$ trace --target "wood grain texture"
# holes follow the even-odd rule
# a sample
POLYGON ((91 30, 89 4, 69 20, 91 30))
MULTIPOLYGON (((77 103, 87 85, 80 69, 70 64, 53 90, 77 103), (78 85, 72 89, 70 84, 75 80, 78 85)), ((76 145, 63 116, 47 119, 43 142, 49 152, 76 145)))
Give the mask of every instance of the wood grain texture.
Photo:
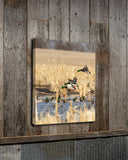
POLYGON ((56 134, 48 135, 50 134, 42 135, 25 136, 11 137, 6 137, 2 138, 1 136, 0 141, 0 145, 3 144, 15 144, 26 143, 43 142, 51 142, 56 141, 73 140, 79 140, 88 139, 101 138, 106 137, 107 140, 107 137, 111 137, 126 136, 128 135, 128 131, 126 130, 123 131, 112 131, 96 132, 92 132, 78 133, 56 134))
POLYGON ((56 0, 52 1, 54 0, 49 0, 49 39, 60 40, 67 40, 68 42, 69 38, 69 0, 56 0))
POLYGON ((4 8, 4 4, 3 0, 0 0, 0 137, 3 136, 3 28, 4 30, 3 25, 3 16, 4 8))
POLYGON ((99 138, 79 140, 61 141, 60 141, 44 143, 35 143, 15 145, 0 145, 1 157, 2 160, 32 160, 82 160, 127 160, 128 158, 127 152, 128 146, 128 136, 122 136, 120 137, 99 138))
MULTIPOLYGON (((0 44, 0 68, 4 65, 3 70, 0 69, 0 137, 2 134, 2 127, 4 130, 3 136, 13 136, 32 135, 51 134, 75 132, 84 132, 89 131, 124 129, 127 127, 128 95, 128 69, 127 36, 128 32, 127 27, 128 8, 126 0, 95 0, 53 0, 28 0, 28 4, 25 0, 5 0, 4 4, 4 61, 3 59, 3 43, 0 44), (96 123, 89 123, 89 129, 87 123, 78 125, 77 124, 65 125, 36 126, 31 126, 31 50, 31 40, 36 37, 51 39, 70 41, 78 41, 89 42, 97 46, 97 63, 96 67, 97 71, 97 83, 96 88, 97 92, 96 111, 96 123), (4 87, 4 104, 2 99, 3 89, 4 87), (2 106, 4 105, 4 110, 2 111, 2 106), (4 122, 4 127, 1 126, 4 122), (110 56, 109 53, 109 47, 110 49, 110 56), (27 13, 29 17, 26 17, 27 13), (27 35, 27 41, 25 40, 27 35), (2 74, 4 69, 4 75, 2 74), (2 83, 4 78, 4 84, 2 83), (26 54, 26 49, 27 51, 27 57, 26 54)), ((3 1, 0 0, 0 21, 3 22, 3 1)), ((3 40, 3 26, 0 22, 0 39, 2 43, 3 40)))
POLYGON ((2 160, 6 160, 4 159, 9 160, 7 159, 12 160, 21 160, 21 145, 8 145, 10 146, 7 145, 3 146, 2 144, 0 147, 0 152, 1 150, 0 155, 0 159, 2 160))
POLYGON ((110 3, 109 23, 110 28, 109 29, 110 37, 109 35, 110 49, 110 73, 109 92, 109 129, 112 130, 121 129, 125 129, 127 124, 127 116, 126 109, 127 111, 126 100, 126 34, 127 36, 126 29, 126 17, 127 19, 126 10, 126 0, 121 0, 123 1, 117 0, 111 0, 110 3))
POLYGON ((28 0, 28 20, 45 20, 43 21, 48 20, 48 0, 28 0))
MULTIPOLYGON (((127 42, 126 47, 126 51, 127 63, 126 61, 127 69, 126 67, 127 72, 126 75, 127 73, 126 77, 126 81, 127 87, 126 87, 127 101, 127 114, 128 112, 128 27, 127 30, 127 41, 126 39, 127 42)), ((127 2, 127 28, 128 26, 128 0, 127 2)), ((127 122, 128 120, 128 113, 127 115, 127 122)), ((127 124, 127 130, 128 128, 128 122, 127 124)))
POLYGON ((128 136, 126 136, 125 138, 124 136, 125 145, 126 149, 125 147, 126 153, 126 159, 128 159, 128 151, 127 153, 128 147, 128 136))
MULTIPOLYGON (((62 40, 69 41, 69 0, 53 0, 49 0, 49 39, 58 40, 62 40)), ((49 125, 49 134, 54 134, 65 133, 69 133, 69 125, 65 124, 61 125, 49 125)))
POLYGON ((32 39, 38 37, 46 39, 48 38, 48 19, 46 22, 45 18, 49 18, 45 15, 48 15, 48 6, 47 2, 41 1, 34 1, 32 4, 31 0, 28 0, 28 13, 29 11, 28 18, 27 35, 27 59, 28 57, 27 66, 27 122, 28 130, 27 134, 29 135, 33 135, 48 134, 49 130, 49 127, 47 126, 33 126, 32 123, 32 109, 31 100, 32 102, 31 95, 31 90, 32 92, 31 83, 32 82, 31 79, 32 78, 31 76, 32 62, 31 64, 32 56, 31 58, 32 52, 32 39), (36 7, 35 6, 35 3, 37 3, 36 6, 38 9, 39 5, 40 7, 39 11, 37 8, 36 11, 34 13, 32 8, 36 7), (38 20, 31 20, 29 19, 34 19, 35 18, 38 20), (45 3, 45 5, 41 4, 44 3, 45 3), (40 11, 43 10, 43 13, 40 11), (47 10, 46 8, 47 5, 47 10), (39 20, 40 19, 42 20, 39 20))
MULTIPOLYGON (((61 142, 45 143, 41 143, 29 144, 21 145, 21 159, 19 160, 32 160, 30 159, 37 160, 75 160, 74 157, 74 142, 72 141, 59 141, 61 142), (29 154, 30 153, 32 154, 29 154)), ((1 146, 0 148, 1 150, 1 146)))
POLYGON ((4 121, 4 136, 21 136, 26 135, 26 108, 27 104, 26 102, 27 92, 27 88, 26 84, 27 80, 26 73, 26 24, 26 0, 22 0, 13 1, 7 0, 5 1, 4 12, 4 107, 3 111, 4 121))
POLYGON ((109 6, 109 1, 107 0, 95 0, 97 1, 93 0, 90 0, 90 18, 91 22, 96 23, 108 23, 109 6))
POLYGON ((90 124, 90 131, 99 131, 108 130, 109 125, 108 127, 109 107, 109 62, 109 46, 108 39, 109 41, 108 16, 108 0, 102 0, 94 1, 96 0, 91 0, 90 3, 90 43, 97 45, 96 54, 96 122, 90 124))
POLYGON ((121 137, 116 137, 102 138, 90 139, 80 140, 74 141, 75 145, 74 149, 75 151, 75 155, 74 159, 77 160, 96 160, 127 160, 126 155, 126 149, 125 140, 123 136, 121 137))
POLYGON ((89 0, 71 0, 70 3, 70 40, 73 41, 84 42, 89 43, 89 0))
MULTIPOLYGON (((75 0, 71 0, 70 3, 70 41, 83 42, 89 43, 89 0, 79 0, 81 1, 75 0)), ((75 132, 84 132, 89 130, 89 123, 83 123, 79 124, 70 124, 70 132, 74 133, 75 132)))

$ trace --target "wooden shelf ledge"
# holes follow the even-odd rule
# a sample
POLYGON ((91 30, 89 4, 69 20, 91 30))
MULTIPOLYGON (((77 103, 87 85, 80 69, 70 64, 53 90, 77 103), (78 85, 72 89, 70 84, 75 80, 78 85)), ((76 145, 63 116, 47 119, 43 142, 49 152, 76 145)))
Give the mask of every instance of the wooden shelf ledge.
POLYGON ((109 137, 120 136, 124 136, 128 135, 128 130, 122 130, 120 131, 111 131, 97 132, 93 132, 77 133, 62 134, 50 135, 41 135, 25 136, 9 137, 0 137, 0 143, 1 145, 6 144, 15 144, 28 143, 45 142, 57 141, 72 140, 76 140, 92 138, 98 138, 109 137))

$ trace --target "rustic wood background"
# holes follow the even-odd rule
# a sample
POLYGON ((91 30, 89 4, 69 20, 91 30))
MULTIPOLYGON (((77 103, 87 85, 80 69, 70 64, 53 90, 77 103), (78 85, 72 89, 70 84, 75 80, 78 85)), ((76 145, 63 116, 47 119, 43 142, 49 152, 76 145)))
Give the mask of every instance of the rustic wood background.
POLYGON ((76 133, 92 131, 119 130, 126 130, 128 126, 127 122, 128 118, 127 112, 128 96, 127 92, 128 84, 128 75, 127 36, 128 31, 127 27, 128 11, 128 4, 127 0, 0 0, 0 136, 4 137, 37 135, 48 134, 71 133, 76 133), (96 105, 96 123, 69 124, 57 125, 33 126, 31 124, 31 77, 30 73, 31 67, 31 40, 34 38, 41 38, 57 40, 74 41, 91 43, 97 46, 97 63, 96 67, 97 71, 97 82, 96 86, 97 90, 96 105))
POLYGON ((42 143, 21 144, 17 145, 0 145, 0 156, 1 160, 128 160, 128 136, 123 136, 119 137, 103 138, 94 139, 74 140, 76 141, 69 140, 71 141, 66 141, 42 143))

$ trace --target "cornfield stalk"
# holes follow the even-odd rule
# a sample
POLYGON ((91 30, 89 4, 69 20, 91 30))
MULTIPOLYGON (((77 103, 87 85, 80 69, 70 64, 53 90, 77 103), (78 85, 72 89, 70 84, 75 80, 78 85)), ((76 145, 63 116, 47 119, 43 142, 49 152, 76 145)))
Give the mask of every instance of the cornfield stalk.
POLYGON ((65 103, 67 98, 67 93, 65 88, 64 87, 65 99, 65 103))
POLYGON ((56 118, 58 115, 58 94, 59 94, 57 89, 56 96, 56 104, 55 108, 56 118))
POLYGON ((35 99, 35 123, 38 123, 38 115, 37 108, 37 104, 38 102, 36 98, 35 99))

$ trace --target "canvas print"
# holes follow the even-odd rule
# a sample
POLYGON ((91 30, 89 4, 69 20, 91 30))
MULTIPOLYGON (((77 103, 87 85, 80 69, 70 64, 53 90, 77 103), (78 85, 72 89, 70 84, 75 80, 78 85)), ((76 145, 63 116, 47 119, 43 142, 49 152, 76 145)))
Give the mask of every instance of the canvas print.
POLYGON ((34 48, 33 57, 33 124, 37 125, 50 124, 70 123, 83 122, 90 122, 95 121, 95 53, 73 51, 50 49, 34 48))

